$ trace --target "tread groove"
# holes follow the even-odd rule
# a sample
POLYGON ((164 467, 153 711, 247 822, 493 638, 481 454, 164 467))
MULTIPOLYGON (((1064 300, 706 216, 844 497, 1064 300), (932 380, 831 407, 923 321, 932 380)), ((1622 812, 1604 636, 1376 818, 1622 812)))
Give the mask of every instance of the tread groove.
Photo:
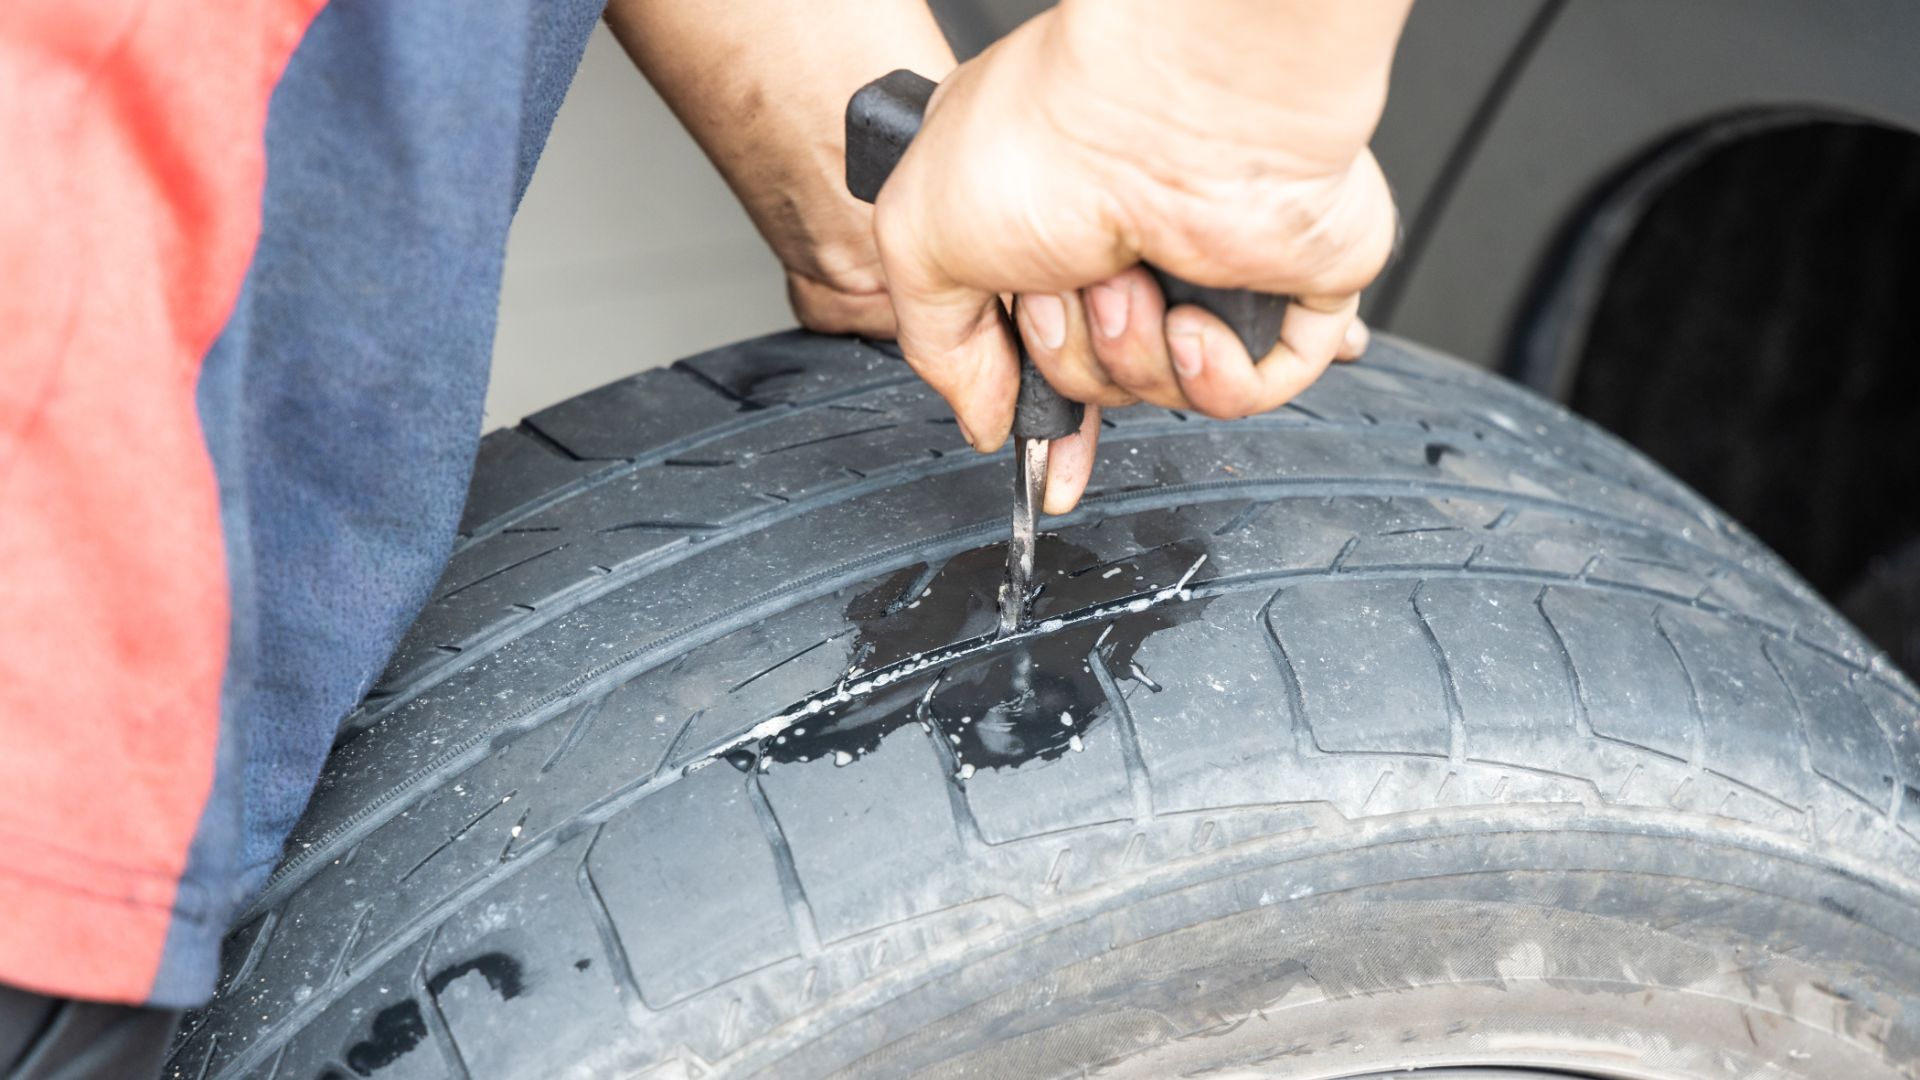
POLYGON ((1315 739, 1304 702, 1304 693, 1295 668, 1273 625, 1270 609, 1287 590, 1284 586, 1275 591, 1260 609, 1258 617, 1260 631, 1280 674, 1290 716, 1293 748, 1296 755, 1302 758, 1322 752, 1315 739))
POLYGON ((1176 547, 1181 541, 1170 541, 1147 547, 1070 571, 1067 576, 1071 578, 1082 577, 1094 571, 1125 565, 1151 553, 1176 547))
POLYGON ((592 873, 590 861, 593 852, 604 832, 604 824, 597 825, 578 862, 576 873, 576 884, 584 901, 624 1004, 629 1020, 637 1024, 653 1013, 642 994, 625 945, 592 873))
POLYGON ((699 533, 708 533, 718 531, 726 527, 711 523, 678 521, 663 519, 638 519, 600 528, 595 531, 601 534, 614 534, 622 532, 640 530, 699 533))
POLYGON ((834 641, 847 636, 854 631, 849 629, 829 636, 802 649, 747 677, 729 688, 728 693, 735 693, 763 677, 793 662, 834 641))
POLYGON ((515 561, 438 595, 434 597, 432 602, 443 602, 485 582, 564 549, 571 545, 561 544, 515 561))
POLYGON ((820 956, 821 943, 813 911, 800 877, 798 867, 784 829, 765 792, 758 771, 754 769, 744 780, 747 795, 773 856, 777 875, 788 918, 802 957, 811 959, 820 956))
POLYGON ((531 442, 563 460, 579 463, 584 463, 592 460, 582 456, 544 430, 530 418, 524 418, 513 428, 531 442))
POLYGON ((438 995, 431 990, 425 975, 425 969, 439 939, 443 926, 435 926, 422 950, 420 958, 410 975, 410 991, 415 1001, 426 1001, 427 1007, 423 1012, 428 1029, 453 1080, 471 1080, 471 1073, 438 999, 438 995))
POLYGON ((686 735, 705 714, 706 710, 700 709, 689 715, 670 741, 654 774, 654 779, 667 774, 674 768, 673 762, 677 761, 677 754, 686 735))
POLYGON ((484 819, 506 804, 518 791, 508 792, 505 799, 494 801, 486 808, 470 818, 459 828, 438 845, 431 850, 398 878, 396 883, 404 883, 444 851, 462 838, 484 819))
MULTIPOLYGON (((217 1054, 219 1042, 219 1033, 213 1033, 209 1039, 208 1052, 196 1074, 196 1080, 207 1080, 212 1063, 217 1054)), ((284 1046, 281 1052, 283 1057, 285 1050, 284 1046)))
POLYGON ((1273 503, 1269 502, 1249 501, 1247 505, 1227 522, 1214 531, 1213 536, 1222 537, 1236 533, 1251 526, 1273 503))
POLYGON ((1143 754, 1130 705, 1119 689, 1097 641, 1087 656, 1088 664, 1108 703, 1128 783, 1133 818, 1137 823, 1150 821, 1156 816, 1150 773, 1143 754))
POLYGON ((582 706, 560 742, 543 762, 539 769, 539 773, 547 773, 577 746, 609 697, 603 694, 595 697, 582 706))
MULTIPOLYGON (((944 783, 958 841, 962 850, 969 853, 984 851, 991 846, 986 840, 974 814, 961 772, 961 766, 946 735, 934 719, 922 711, 920 723, 942 768, 944 783)), ((946 672, 943 668, 935 679, 934 686, 945 679, 946 672)), ((921 703, 931 698, 931 690, 921 703)))
POLYGON ((868 434, 894 429, 900 425, 888 423, 795 442, 763 451, 758 456, 763 457, 868 434))
POLYGON ((1427 585, 1424 578, 1415 584, 1408 600, 1433 658, 1441 685, 1449 724, 1448 760, 1456 766, 1466 761, 1466 725, 1453 670, 1444 648, 1433 629, 1430 619, 1420 606, 1420 592, 1427 585))
MULTIPOLYGON (((1878 710, 1863 702, 1867 713, 1874 721, 1885 743, 1890 747, 1892 780, 1889 805, 1884 812, 1884 824, 1890 828, 1897 828, 1902 812, 1909 781, 1900 768, 1897 739, 1878 710)), ((1849 688, 1864 675, 1874 677, 1876 673, 1856 670, 1849 675, 1849 688)))
MULTIPOLYGON (((1763 660, 1781 688, 1786 700, 1792 709, 1796 739, 1796 752, 1802 773, 1808 777, 1822 775, 1814 765, 1809 732, 1809 719, 1800 702, 1799 697, 1779 665, 1766 641, 1757 639, 1755 643, 1763 660)), ((1807 820, 1811 823, 1811 810, 1806 807, 1799 807, 1800 811, 1806 814, 1807 820)), ((1836 787, 1844 791, 1845 787, 1836 783, 1836 787)))
MULTIPOLYGON (((726 386, 685 360, 670 364, 668 370, 690 378, 698 384, 736 406, 743 412, 767 410, 773 408, 772 404, 761 402, 738 392, 726 386)), ((786 368, 766 373, 765 378, 769 379, 782 376, 800 373, 800 369, 786 368)))
POLYGON ((892 616, 905 609, 917 599, 929 588, 943 566, 939 561, 929 559, 912 581, 907 584, 895 598, 889 601, 882 611, 882 616, 892 616))
POLYGON ((238 986, 249 979, 258 966, 277 928, 280 918, 279 911, 270 910, 261 915, 261 926, 254 936, 241 962, 228 982, 227 987, 238 986))
POLYGON ((352 956, 373 910, 370 905, 363 905, 357 911, 349 931, 334 964, 328 980, 330 984, 338 982, 352 973, 352 956))
MULTIPOLYGON (((1570 712, 1574 720, 1576 732, 1580 737, 1591 738, 1596 737, 1591 722, 1585 689, 1564 637, 1545 607, 1544 602, 1552 585, 1543 585, 1536 594, 1533 605, 1538 612, 1555 647, 1555 652, 1561 663, 1563 675, 1572 705, 1570 712)), ((1583 569, 1579 580, 1585 581, 1583 569)))
POLYGON ((1655 607, 1652 617, 1657 636, 1664 642, 1674 659, 1687 688, 1688 711, 1691 718, 1687 763, 1696 773, 1705 770, 1705 713, 1700 699, 1697 681, 1684 656, 1660 617, 1660 610, 1655 607))

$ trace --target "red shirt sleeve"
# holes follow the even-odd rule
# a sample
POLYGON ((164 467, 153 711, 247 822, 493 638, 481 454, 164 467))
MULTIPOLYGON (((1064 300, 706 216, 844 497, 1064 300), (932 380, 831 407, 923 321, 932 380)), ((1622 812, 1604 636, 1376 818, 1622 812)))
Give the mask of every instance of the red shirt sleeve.
POLYGON ((268 96, 321 0, 260 0, 220 4, 112 0, 9 0, 0 6, 0 155, 9 189, 0 201, 0 793, 0 982, 63 996, 138 1003, 150 988, 176 905, 176 886, 212 783, 228 626, 226 581, 215 479, 194 406, 198 366, 231 311, 258 236, 268 96))

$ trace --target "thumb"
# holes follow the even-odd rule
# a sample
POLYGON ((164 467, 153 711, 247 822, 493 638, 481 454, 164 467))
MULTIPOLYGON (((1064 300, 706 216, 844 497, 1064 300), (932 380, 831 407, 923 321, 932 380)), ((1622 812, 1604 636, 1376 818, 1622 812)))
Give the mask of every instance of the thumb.
POLYGON ((993 452, 1006 441, 1012 425, 1019 381, 1019 362, 1012 321, 998 296, 956 283, 939 269, 923 230, 900 230, 886 203, 889 189, 883 189, 875 217, 876 237, 898 328, 897 342, 911 367, 952 407, 964 436, 977 451, 993 452))
POLYGON ((984 453, 995 451, 1007 440, 1013 420, 1019 382, 1019 363, 1006 313, 998 297, 986 293, 945 302, 925 302, 897 297, 894 302, 899 331, 897 340, 910 366, 952 407, 963 434, 975 449, 984 453))

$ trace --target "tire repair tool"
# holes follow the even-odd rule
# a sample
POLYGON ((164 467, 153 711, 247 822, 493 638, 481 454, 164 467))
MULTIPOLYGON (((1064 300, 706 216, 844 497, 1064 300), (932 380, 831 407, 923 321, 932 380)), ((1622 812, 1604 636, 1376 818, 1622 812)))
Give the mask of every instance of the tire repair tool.
MULTIPOLYGON (((999 593, 1000 638, 1018 633, 1029 603, 1039 515, 1045 499, 1051 440, 1077 433, 1085 413, 1082 404, 1066 400, 1046 382, 1028 354, 1009 311, 1003 305, 999 316, 1020 354, 1021 376, 1012 431, 1016 466, 1011 537, 1005 578, 999 593)), ((897 70, 864 86, 850 100, 846 115, 846 174, 850 193, 871 204, 918 131, 937 84, 911 71, 897 70)), ((1168 307, 1193 302, 1221 318, 1235 331, 1253 358, 1264 357, 1277 342, 1288 298, 1241 289, 1207 288, 1186 282, 1148 265, 1163 293, 1168 307)))

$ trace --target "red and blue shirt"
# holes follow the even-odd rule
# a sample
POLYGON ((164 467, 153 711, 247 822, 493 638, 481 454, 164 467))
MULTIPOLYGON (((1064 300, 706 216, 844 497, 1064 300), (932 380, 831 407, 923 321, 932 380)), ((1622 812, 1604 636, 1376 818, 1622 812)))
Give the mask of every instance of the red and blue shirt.
POLYGON ((11 0, 0 7, 0 154, 11 189, 0 205, 0 904, 0 982, 55 996, 184 1007, 209 997, 227 924, 264 882, 310 793, 338 721, 367 688, 429 591, 451 543, 478 434, 506 229, 599 8, 590 0, 470 4, 441 0, 249 0, 213 5, 130 0, 11 0))

